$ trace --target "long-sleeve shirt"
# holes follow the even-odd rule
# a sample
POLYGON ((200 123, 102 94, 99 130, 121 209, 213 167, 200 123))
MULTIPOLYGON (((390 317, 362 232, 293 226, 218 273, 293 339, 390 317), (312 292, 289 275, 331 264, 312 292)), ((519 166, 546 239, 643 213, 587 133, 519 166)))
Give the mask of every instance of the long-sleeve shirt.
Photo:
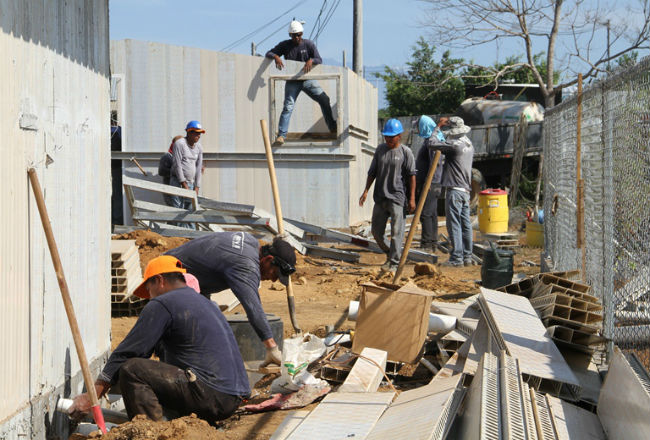
POLYGON ((155 350, 165 356, 160 360, 182 369, 189 368, 207 385, 223 393, 244 397, 250 395, 250 387, 239 348, 229 324, 217 305, 188 287, 170 291, 152 299, 144 308, 134 326, 125 338, 112 353, 99 378, 110 383, 116 383, 120 368, 125 361, 131 358, 149 358, 155 350))
POLYGON ((412 153, 410 149, 401 144, 397 147, 393 149, 389 148, 384 142, 377 147, 368 171, 368 176, 375 178, 375 185, 373 195, 373 199, 375 203, 380 203, 387 199, 404 207, 407 201, 407 195, 406 191, 407 185, 405 181, 408 177, 416 175, 415 161, 412 153))
POLYGON ((261 279, 259 260, 259 243, 252 235, 239 230, 238 232, 218 232, 195 239, 165 253, 179 259, 188 272, 195 276, 199 282, 202 294, 207 295, 230 288, 243 306, 249 321, 255 331, 262 341, 274 337, 262 306, 258 290, 261 279))
POLYGON ((449 136, 445 142, 441 142, 437 138, 431 137, 425 140, 423 146, 435 150, 440 150, 445 156, 445 162, 441 181, 441 185, 446 188, 461 188, 467 191, 471 191, 472 171, 472 165, 474 153, 474 149, 472 144, 468 137, 463 135, 459 137, 453 137, 449 136))
POLYGON ((274 58, 276 55, 281 57, 284 56, 285 60, 289 60, 305 62, 312 58, 313 65, 322 64, 322 59, 315 44, 310 40, 306 39, 302 39, 300 43, 297 45, 290 39, 281 42, 265 54, 266 58, 274 58))
POLYGON ((201 187, 201 172, 203 157, 203 150, 201 144, 197 142, 191 148, 188 144, 186 138, 181 138, 175 142, 172 148, 173 163, 172 168, 172 175, 176 176, 180 183, 186 182, 197 187, 201 187))

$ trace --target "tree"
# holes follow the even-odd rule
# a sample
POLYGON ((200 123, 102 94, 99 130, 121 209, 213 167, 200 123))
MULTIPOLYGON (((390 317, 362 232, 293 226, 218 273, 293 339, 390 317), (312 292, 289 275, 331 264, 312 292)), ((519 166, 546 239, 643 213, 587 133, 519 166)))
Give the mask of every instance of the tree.
POLYGON ((640 6, 638 11, 627 8, 625 22, 615 26, 609 18, 616 15, 614 8, 628 6, 629 1, 619 2, 596 2, 592 9, 585 0, 420 0, 432 4, 428 24, 433 23, 432 32, 438 45, 463 48, 480 46, 499 40, 515 40, 526 55, 523 61, 506 64, 500 71, 493 72, 492 81, 496 83, 508 72, 522 67, 528 70, 538 85, 548 107, 553 106, 555 95, 562 89, 577 83, 577 73, 582 73, 584 80, 605 73, 610 62, 634 50, 647 48, 650 31, 650 0, 637 0, 640 6), (597 47, 595 36, 605 31, 605 27, 613 34, 613 38, 608 40, 609 47, 597 47), (540 47, 544 47, 546 72, 540 71, 535 61, 535 53, 540 53, 540 47), (555 80, 556 71, 571 75, 560 82, 555 80), (567 54, 560 59, 556 51, 561 43, 567 54))
MULTIPOLYGON (((463 69, 460 74, 466 84, 481 85, 487 85, 495 82, 495 77, 501 72, 498 81, 505 81, 510 80, 518 84, 530 84, 536 82, 531 70, 522 65, 521 56, 510 55, 503 63, 495 62, 493 66, 487 67, 471 63, 463 66, 463 69), (506 68, 517 64, 519 68, 506 68)), ((543 51, 533 56, 533 60, 536 67, 543 77, 546 77, 547 66, 543 51)), ((555 71, 554 76, 555 83, 559 80, 559 73, 555 71)))
POLYGON ((384 80, 386 89, 386 98, 389 104, 385 113, 390 116, 450 113, 455 111, 464 97, 464 85, 461 79, 455 73, 453 66, 461 64, 463 60, 451 58, 450 51, 444 52, 439 62, 434 59, 435 47, 428 44, 421 36, 412 48, 411 60, 407 64, 407 70, 402 72, 387 66, 383 74, 379 73, 375 75, 384 80))

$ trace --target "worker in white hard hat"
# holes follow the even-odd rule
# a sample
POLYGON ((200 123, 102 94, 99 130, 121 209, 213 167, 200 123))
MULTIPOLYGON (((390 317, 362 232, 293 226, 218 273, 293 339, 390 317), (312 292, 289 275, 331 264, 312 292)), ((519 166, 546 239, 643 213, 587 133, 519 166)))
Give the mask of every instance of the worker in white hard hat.
MULTIPOLYGON (((329 97, 315 80, 287 80, 285 87, 285 96, 283 110, 279 119, 278 135, 276 139, 276 146, 284 143, 287 135, 290 118, 298 95, 303 91, 320 105, 326 123, 330 132, 337 133, 337 124, 333 116, 329 97)), ((280 57, 284 56, 285 60, 290 60, 304 62, 303 73, 311 72, 313 66, 323 63, 320 55, 313 41, 303 38, 303 27, 301 22, 295 20, 290 23, 289 30, 290 39, 281 42, 266 53, 265 57, 274 59, 276 67, 281 71, 285 65, 280 57)))

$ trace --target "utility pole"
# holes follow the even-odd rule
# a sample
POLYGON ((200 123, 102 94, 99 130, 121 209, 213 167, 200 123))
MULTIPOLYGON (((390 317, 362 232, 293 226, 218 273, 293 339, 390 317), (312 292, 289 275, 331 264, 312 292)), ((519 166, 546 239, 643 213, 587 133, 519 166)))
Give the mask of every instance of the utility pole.
POLYGON ((251 42, 251 55, 254 56, 255 56, 256 52, 256 46, 254 42, 251 42))
POLYGON ((343 68, 345 68, 347 67, 346 52, 347 51, 343 50, 342 55, 342 64, 343 68))
POLYGON ((354 0, 353 13, 353 69, 359 76, 363 76, 363 28, 362 24, 363 20, 362 4, 362 0, 354 0))
POLYGON ((611 68, 610 63, 609 57, 610 59, 610 20, 607 20, 606 24, 607 30, 607 57, 608 59, 607 66, 608 74, 611 68))

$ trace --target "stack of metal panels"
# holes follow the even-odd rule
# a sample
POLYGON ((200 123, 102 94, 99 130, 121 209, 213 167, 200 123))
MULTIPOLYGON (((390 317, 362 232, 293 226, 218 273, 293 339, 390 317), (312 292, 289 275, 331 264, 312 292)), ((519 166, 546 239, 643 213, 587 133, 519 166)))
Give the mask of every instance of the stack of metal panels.
POLYGON ((111 240, 111 273, 112 277, 111 298, 112 312, 113 316, 128 316, 137 315, 144 306, 147 301, 137 297, 133 296, 133 291, 139 286, 142 281, 142 275, 138 248, 135 243, 135 240, 111 240))
MULTIPOLYGON (((556 346, 547 334, 546 330, 529 301, 525 298, 482 288, 479 302, 483 315, 482 319, 486 325, 499 350, 505 350, 507 354, 516 357, 519 361, 521 370, 527 383, 537 390, 544 390, 555 395, 577 396, 579 389, 579 384, 578 380, 567 364, 556 346)), ((481 327, 480 322, 477 333, 481 327)), ((494 352, 494 348, 489 351, 494 352)))

